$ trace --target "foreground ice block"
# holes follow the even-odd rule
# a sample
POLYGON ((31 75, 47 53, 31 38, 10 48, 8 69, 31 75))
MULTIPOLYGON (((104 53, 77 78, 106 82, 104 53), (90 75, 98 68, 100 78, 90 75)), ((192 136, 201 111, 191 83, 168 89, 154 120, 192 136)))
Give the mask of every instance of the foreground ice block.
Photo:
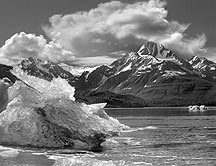
POLYGON ((44 94, 36 89, 35 89, 20 81, 18 81, 8 89, 8 103, 6 109, 0 113, 0 145, 12 145, 36 147, 57 148, 68 146, 75 148, 81 148, 90 149, 98 147, 107 138, 118 134, 124 126, 115 119, 109 117, 99 105, 94 105, 90 106, 85 104, 78 103, 63 95, 52 97, 44 94))

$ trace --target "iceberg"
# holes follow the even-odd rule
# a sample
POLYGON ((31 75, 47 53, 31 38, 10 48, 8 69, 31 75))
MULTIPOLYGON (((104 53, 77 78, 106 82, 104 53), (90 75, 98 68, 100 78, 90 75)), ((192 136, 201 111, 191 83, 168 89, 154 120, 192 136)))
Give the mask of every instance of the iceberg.
POLYGON ((4 110, 6 108, 8 100, 8 94, 7 89, 10 87, 11 83, 9 79, 8 78, 4 78, 1 80, 0 78, 0 112, 4 110))
POLYGON ((115 136, 126 127, 117 120, 108 116, 103 109, 106 103, 89 105, 73 101, 73 88, 71 89, 65 80, 58 79, 51 82, 40 80, 29 81, 27 78, 25 82, 21 81, 16 81, 12 86, 8 87, 2 82, 1 86, 7 94, 6 108, 0 113, 0 145, 24 146, 47 148, 61 148, 68 146, 72 148, 91 149, 96 148, 109 137, 115 136), (29 85, 31 81, 35 83, 33 84, 29 85), (63 92, 62 87, 65 87, 63 92), (64 86, 60 84, 65 84, 64 86))
POLYGON ((208 109, 209 108, 204 105, 199 105, 201 106, 195 105, 191 106, 188 106, 189 113, 190 112, 206 112, 208 109))

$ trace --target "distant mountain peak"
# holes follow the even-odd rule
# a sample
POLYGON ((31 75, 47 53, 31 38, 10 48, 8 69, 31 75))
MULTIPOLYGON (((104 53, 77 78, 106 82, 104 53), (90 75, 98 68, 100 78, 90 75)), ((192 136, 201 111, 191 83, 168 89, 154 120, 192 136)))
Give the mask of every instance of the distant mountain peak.
POLYGON ((154 57, 161 58, 163 59, 166 58, 175 56, 175 53, 172 51, 164 47, 163 45, 155 43, 155 42, 150 41, 146 41, 141 47, 138 51, 137 53, 141 56, 150 55, 154 57))
POLYGON ((215 76, 216 74, 216 64, 213 62, 209 60, 204 57, 193 56, 192 58, 188 60, 188 62, 193 68, 202 72, 203 74, 212 76, 216 78, 215 76))
POLYGON ((201 62, 204 63, 202 62, 206 62, 210 64, 215 63, 211 61, 210 61, 204 57, 202 57, 194 56, 187 61, 191 64, 193 64, 201 62))
POLYGON ((155 43, 151 41, 146 41, 141 47, 138 51, 137 53, 141 56, 146 55, 151 55, 155 57, 158 55, 158 44, 155 43))
POLYGON ((42 60, 37 58, 31 57, 28 58, 23 60, 22 59, 21 63, 34 63, 35 64, 44 63, 46 62, 42 60))
POLYGON ((25 72, 30 75, 32 75, 50 81, 54 78, 60 77, 66 79, 66 80, 73 79, 74 77, 71 73, 65 70, 59 65, 53 62, 47 61, 43 61, 43 60, 31 57, 28 58, 23 60, 22 60, 20 64, 17 65, 25 72))

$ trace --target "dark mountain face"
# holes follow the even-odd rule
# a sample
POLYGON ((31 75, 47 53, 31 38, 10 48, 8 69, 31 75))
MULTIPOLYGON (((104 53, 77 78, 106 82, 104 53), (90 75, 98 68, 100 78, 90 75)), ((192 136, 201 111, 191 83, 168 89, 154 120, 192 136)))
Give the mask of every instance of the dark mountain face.
POLYGON ((0 64, 0 79, 4 78, 5 77, 9 78, 12 82, 15 82, 18 78, 11 73, 10 70, 14 68, 13 67, 2 64, 0 64))
POLYGON ((57 64, 50 62, 45 62, 38 59, 30 58, 22 61, 19 65, 22 70, 31 75, 50 81, 54 78, 59 77, 67 80, 69 84, 75 87, 77 100, 87 102, 85 103, 108 102, 109 106, 133 107, 150 106, 184 106, 194 104, 216 105, 216 91, 215 87, 216 71, 216 64, 204 58, 193 57, 193 58, 187 61, 182 59, 172 51, 167 49, 163 46, 152 42, 145 42, 143 46, 136 52, 128 54, 113 62, 110 66, 106 65, 103 65, 91 72, 85 72, 80 76, 74 76, 69 72, 65 70, 57 64))

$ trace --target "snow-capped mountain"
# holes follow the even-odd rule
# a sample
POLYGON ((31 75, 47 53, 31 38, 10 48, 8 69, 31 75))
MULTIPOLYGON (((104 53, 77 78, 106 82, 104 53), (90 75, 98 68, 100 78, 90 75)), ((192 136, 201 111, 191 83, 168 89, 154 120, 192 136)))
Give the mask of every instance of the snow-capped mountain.
POLYGON ((203 57, 199 57, 195 56, 190 59, 189 60, 190 65, 195 69, 197 70, 204 75, 209 79, 213 79, 213 81, 216 80, 216 63, 213 62, 203 57))
POLYGON ((190 64, 190 63, 182 59, 177 56, 171 51, 162 46, 152 42, 147 42, 140 48, 138 52, 134 52, 126 55, 119 59, 113 62, 110 66, 106 65, 101 66, 92 72, 87 75, 85 82, 87 82, 90 89, 96 88, 96 90, 106 88, 110 91, 112 88, 116 92, 120 90, 122 92, 131 88, 136 85, 141 85, 140 89, 149 84, 151 85, 155 84, 158 80, 159 76, 166 78, 177 75, 186 75, 184 74, 193 75, 199 75, 190 64))
POLYGON ((194 57, 188 60, 182 59, 179 55, 159 44, 146 41, 137 52, 129 53, 109 65, 103 65, 98 67, 92 71, 86 71, 81 74, 75 76, 69 72, 71 68, 68 66, 42 61, 38 59, 30 58, 22 61, 18 66, 26 73, 49 81, 56 77, 60 77, 67 80, 71 86, 74 86, 76 90, 75 96, 77 100, 89 103, 104 102, 108 102, 110 105, 131 107, 150 106, 182 106, 196 104, 216 105, 216 90, 215 86, 216 78, 216 65, 215 63, 204 58, 194 57))
POLYGON ((60 77, 69 81, 72 80, 74 80, 74 75, 73 75, 68 71, 64 70, 61 66, 55 63, 47 61, 42 61, 42 60, 30 57, 30 58, 21 61, 21 62, 18 66, 25 72, 30 75, 34 76, 50 81, 54 78, 60 77))
POLYGON ((141 56, 149 55, 160 58, 165 58, 174 57, 175 55, 175 53, 168 49, 163 46, 163 45, 149 41, 146 41, 138 51, 137 53, 141 56))
MULTIPOLYGON (((115 61, 109 66, 101 66, 94 71, 88 74, 84 81, 85 83, 85 90, 96 92, 111 92, 116 94, 137 96, 142 99, 150 106, 171 106, 195 104, 207 104, 211 105, 216 103, 214 99, 216 95, 214 81, 213 77, 210 77, 212 73, 207 72, 203 72, 197 68, 189 61, 182 59, 172 51, 167 49, 163 46, 152 42, 147 42, 137 51, 139 52, 130 53, 115 61)), ((205 61, 206 65, 213 70, 214 62, 205 61)))

